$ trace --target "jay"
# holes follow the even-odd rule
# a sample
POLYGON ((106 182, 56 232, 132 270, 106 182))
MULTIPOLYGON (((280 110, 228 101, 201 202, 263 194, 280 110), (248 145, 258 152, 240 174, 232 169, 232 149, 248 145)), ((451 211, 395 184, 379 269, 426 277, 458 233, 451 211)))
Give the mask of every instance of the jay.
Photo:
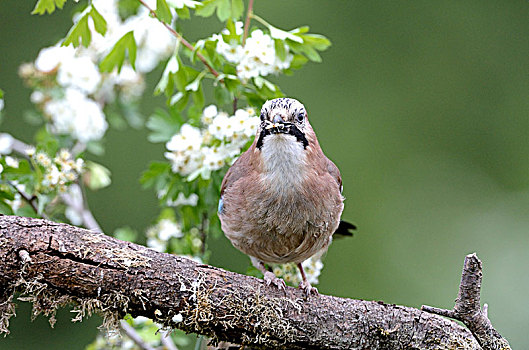
POLYGON ((296 263, 302 277, 300 287, 307 294, 318 294, 318 290, 310 285, 300 263, 317 254, 324 254, 332 240, 332 236, 335 231, 350 235, 349 230, 356 228, 351 224, 339 220, 343 209, 342 182, 339 170, 334 163, 325 156, 307 117, 305 107, 297 100, 290 98, 278 98, 266 102, 261 109, 260 122, 253 144, 235 162, 227 172, 222 182, 218 212, 222 229, 227 237, 235 247, 250 257, 254 266, 264 273, 264 279, 268 285, 273 284, 281 289, 285 289, 285 283, 266 268, 265 263, 296 263))

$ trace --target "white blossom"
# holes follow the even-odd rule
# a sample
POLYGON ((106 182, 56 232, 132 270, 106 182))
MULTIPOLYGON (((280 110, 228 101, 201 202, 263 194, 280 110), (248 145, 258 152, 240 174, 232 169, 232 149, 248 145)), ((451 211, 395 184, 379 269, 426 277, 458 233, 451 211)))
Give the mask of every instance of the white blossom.
POLYGON ((209 105, 203 110, 202 119, 201 119, 204 124, 208 125, 212 123, 213 119, 217 116, 218 112, 217 106, 215 105, 209 105))
POLYGON ((65 216, 67 217, 71 224, 76 225, 81 225, 83 222, 82 212, 83 204, 83 197, 81 189, 78 184, 73 184, 68 188, 68 193, 63 196, 67 197, 66 203, 67 207, 65 211, 65 216))
POLYGON ((1 133, 0 136, 0 154, 7 154, 11 153, 14 140, 14 138, 9 134, 5 133, 1 133))
POLYGON ((101 76, 98 69, 90 57, 86 56, 79 56, 64 60, 58 68, 57 82, 64 87, 74 87, 87 94, 91 94, 95 92, 101 80, 101 76))
POLYGON ((208 130, 211 135, 220 140, 222 140, 225 136, 225 126, 229 117, 227 113, 221 112, 220 114, 219 112, 208 127, 208 130))
POLYGON ((105 117, 101 108, 97 103, 78 90, 73 88, 66 89, 64 98, 48 102, 44 107, 44 111, 51 119, 53 123, 52 128, 52 132, 59 134, 69 134, 74 138, 85 143, 102 138, 108 126, 105 117))
POLYGON ((150 17, 148 12, 145 8, 141 7, 137 15, 128 18, 122 25, 126 29, 125 33, 130 30, 134 30, 134 37, 138 46, 136 61, 136 68, 138 72, 146 73, 154 69, 160 61, 168 57, 173 51, 175 46, 176 40, 166 28, 155 18, 150 17))
POLYGON ((14 168, 18 168, 19 164, 19 160, 13 157, 9 156, 5 156, 4 160, 5 160, 7 166, 14 168))
POLYGON ((25 149, 25 152, 27 156, 31 158, 32 157, 35 155, 36 150, 34 146, 29 146, 29 147, 25 149))
POLYGON ((203 5, 202 4, 202 3, 197 1, 189 0, 167 0, 167 3, 171 6, 180 9, 184 8, 182 7, 194 8, 197 6, 203 5))
POLYGON ((35 104, 39 104, 45 101, 45 96, 43 92, 38 90, 36 90, 32 92, 30 96, 30 101, 35 104))
POLYGON ((197 194, 193 193, 190 194, 188 198, 183 194, 185 193, 180 192, 177 197, 176 200, 171 200, 167 201, 167 205, 170 206, 176 207, 177 206, 183 205, 196 206, 199 198, 197 194))
POLYGON ((221 151, 219 147, 204 147, 202 150, 204 157, 203 163, 205 167, 209 170, 217 170, 221 168, 225 164, 225 160, 226 156, 221 151))
POLYGON ((241 149, 255 133, 259 119, 255 115, 255 109, 239 109, 231 116, 221 111, 214 105, 209 105, 202 112, 203 130, 184 123, 179 132, 165 145, 169 152, 165 152, 165 156, 171 163, 172 171, 188 177, 188 180, 192 180, 198 176, 208 179, 211 172, 220 169, 226 164, 230 164, 234 157, 240 155, 241 149))
POLYGON ((43 152, 40 152, 36 154, 35 158, 37 162, 38 163, 43 166, 45 167, 49 167, 51 164, 51 160, 47 154, 43 152))
POLYGON ((180 127, 180 132, 172 137, 170 141, 166 145, 167 149, 171 151, 198 151, 202 143, 202 138, 201 131, 197 128, 185 123, 180 127))
POLYGON ((146 243, 148 247, 155 250, 160 252, 164 252, 166 249, 166 243, 161 241, 158 239, 154 237, 149 237, 146 243))
POLYGON ((158 232, 158 236, 161 240, 166 241, 170 239, 172 237, 179 238, 183 236, 183 234, 179 226, 174 222, 168 219, 162 219, 157 225, 158 232))
POLYGON ((230 62, 235 63, 239 62, 241 58, 243 51, 242 46, 235 41, 228 43, 224 41, 222 35, 216 34, 212 36, 212 40, 217 40, 217 44, 216 48, 217 52, 224 56, 225 59, 230 62))
POLYGON ((122 68, 120 72, 117 76, 115 80, 115 84, 119 86, 121 90, 121 98, 124 102, 135 100, 141 97, 145 88, 145 82, 143 76, 134 70, 130 64, 125 64, 122 68))
POLYGON ((60 44, 55 45, 57 46, 48 47, 41 50, 40 51, 35 62, 35 68, 43 72, 49 72, 53 70, 59 66, 63 62, 74 58, 75 53, 75 49, 71 46, 60 46, 60 44))
POLYGON ((48 169, 48 170, 44 177, 43 184, 47 186, 54 186, 58 185, 62 175, 58 168, 54 165, 48 169))

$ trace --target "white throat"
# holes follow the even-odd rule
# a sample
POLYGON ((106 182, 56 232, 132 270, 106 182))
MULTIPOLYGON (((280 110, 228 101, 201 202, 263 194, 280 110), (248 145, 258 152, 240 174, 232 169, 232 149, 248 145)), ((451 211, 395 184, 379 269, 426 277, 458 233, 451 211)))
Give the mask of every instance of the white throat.
POLYGON ((294 135, 280 134, 274 134, 266 137, 261 148, 261 154, 263 158, 264 171, 261 178, 269 189, 274 189, 283 194, 293 191, 302 186, 305 170, 306 172, 306 153, 302 143, 298 142, 294 135))

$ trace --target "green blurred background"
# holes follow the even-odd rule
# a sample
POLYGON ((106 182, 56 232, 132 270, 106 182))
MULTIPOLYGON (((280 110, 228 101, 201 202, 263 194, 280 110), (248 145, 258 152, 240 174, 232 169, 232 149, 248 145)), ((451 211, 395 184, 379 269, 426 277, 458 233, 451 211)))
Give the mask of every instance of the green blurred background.
MULTIPOLYGON (((422 303, 450 309, 456 296, 464 255, 476 251, 484 264, 482 301, 489 303, 489 315, 496 328, 518 349, 528 348, 529 234, 529 1, 374 1, 256 0, 255 12, 276 26, 287 29, 309 24, 312 32, 324 34, 332 40, 333 46, 323 54, 323 64, 310 64, 293 76, 276 79, 286 94, 297 98, 305 104, 324 151, 341 168, 347 200, 343 217, 357 224, 360 231, 353 237, 332 245, 327 255, 319 289, 322 293, 419 307, 422 303)), ((30 109, 29 93, 16 74, 21 62, 33 60, 41 47, 53 44, 68 31, 74 3, 69 1, 64 11, 40 17, 29 15, 36 1, 2 0, 0 4, 0 86, 5 92, 5 119, 0 129, 29 142, 33 131, 22 120, 23 112, 30 109)), ((106 155, 97 159, 113 171, 113 186, 90 196, 91 207, 107 233, 124 224, 143 231, 158 212, 156 199, 152 191, 143 191, 138 183, 139 174, 151 160, 163 159, 163 145, 148 144, 144 131, 121 131, 109 130, 106 155)), ((11 326, 12 333, 0 342, 0 349, 82 349, 96 335, 99 319, 94 317, 79 324, 70 323, 68 310, 61 311, 55 329, 50 329, 44 317, 30 323, 30 306, 22 302, 11 326)), ((223 237, 211 242, 213 264, 239 273, 246 270, 249 260, 223 237)), ((185 36, 195 40, 221 28, 218 22, 198 19, 181 23, 185 36)), ((146 96, 143 110, 146 114, 164 101, 146 96)), ((151 85, 161 75, 158 69, 151 78, 151 85)))

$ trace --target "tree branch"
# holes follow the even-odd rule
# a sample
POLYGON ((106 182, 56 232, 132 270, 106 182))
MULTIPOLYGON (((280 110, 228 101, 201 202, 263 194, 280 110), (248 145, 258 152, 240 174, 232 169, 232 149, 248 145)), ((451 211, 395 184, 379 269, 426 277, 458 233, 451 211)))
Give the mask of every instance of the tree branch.
POLYGON ((242 44, 243 48, 245 46, 246 40, 248 36, 250 20, 251 20, 251 16, 253 12, 253 6, 254 0, 249 0, 248 8, 247 9, 247 13, 244 25, 244 29, 243 33, 242 44))
POLYGON ((464 323, 473 334, 484 350, 492 350, 499 349, 504 350, 511 349, 507 340, 500 335, 493 327, 487 315, 488 306, 485 304, 482 311, 480 304, 480 294, 482 278, 482 264, 475 253, 466 255, 458 295, 453 309, 449 310, 423 305, 421 309, 428 312, 455 319, 464 323))
MULTIPOLYGON (((170 26, 170 25, 159 19, 156 13, 146 2, 142 0, 138 0, 150 13, 154 18, 158 19, 160 23, 166 27, 181 43, 191 51, 195 51, 195 47, 191 44, 179 33, 170 26)), ((220 75, 207 61, 201 53, 195 52, 197 57, 207 68, 216 78, 220 75)))
POLYGON ((265 285, 263 280, 226 271, 212 266, 200 264, 181 257, 157 252, 141 246, 72 226, 44 220, 0 215, 0 329, 7 333, 8 319, 14 312, 13 293, 21 291, 22 299, 33 302, 33 313, 53 316, 56 308, 72 303, 76 322, 96 312, 103 316, 103 324, 111 329, 119 328, 119 320, 127 314, 149 317, 168 328, 175 328, 211 337, 213 342, 224 341, 250 345, 254 348, 291 349, 480 349, 479 344, 467 329, 450 320, 412 308, 372 301, 354 300, 323 295, 306 298, 299 289, 287 288, 286 293, 265 285))

